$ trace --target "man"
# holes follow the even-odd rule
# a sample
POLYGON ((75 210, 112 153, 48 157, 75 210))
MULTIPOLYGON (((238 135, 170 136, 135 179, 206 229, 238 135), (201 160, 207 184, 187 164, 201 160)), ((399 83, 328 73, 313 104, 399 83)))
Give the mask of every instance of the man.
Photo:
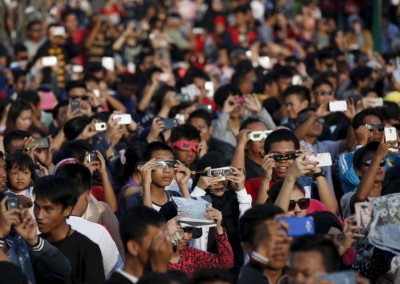
POLYGON ((149 271, 166 273, 169 261, 173 254, 172 245, 165 221, 161 214, 152 209, 142 206, 136 206, 125 211, 120 221, 120 233, 124 244, 126 255, 124 268, 113 273, 112 277, 105 283, 110 284, 128 284, 137 283, 139 279, 149 271))
POLYGON ((80 105, 79 112, 86 116, 90 117, 92 115, 92 111, 91 106, 89 101, 90 97, 89 93, 86 86, 85 82, 80 80, 75 80, 77 81, 69 81, 66 86, 67 98, 69 102, 74 101, 79 101, 80 105))
POLYGON ((244 250, 250 255, 250 261, 242 268, 237 284, 252 283, 283 283, 288 276, 288 271, 286 264, 289 257, 289 252, 290 240, 287 236, 288 225, 282 222, 277 222, 275 219, 276 215, 284 213, 282 209, 272 204, 266 205, 258 205, 250 209, 240 218, 239 231, 240 236, 244 250))
POLYGON ((287 88, 283 94, 284 99, 284 103, 288 116, 286 121, 282 124, 287 127, 294 132, 296 125, 296 121, 298 113, 309 106, 311 102, 311 99, 309 91, 306 87, 302 86, 294 85, 296 86, 291 86, 287 88))
POLYGON ((230 144, 216 138, 212 137, 212 134, 214 130, 211 124, 212 120, 211 113, 206 110, 198 109, 192 113, 189 117, 187 123, 195 127, 200 133, 201 141, 205 141, 207 143, 208 151, 216 151, 222 153, 226 159, 228 165, 232 160, 234 151, 235 151, 234 147, 230 144))
POLYGON ((44 30, 41 21, 37 20, 32 20, 34 21, 29 22, 26 28, 26 32, 27 38, 24 42, 24 45, 27 47, 29 58, 33 58, 36 54, 40 46, 45 42, 46 38, 44 34, 44 30))
MULTIPOLYGON (((98 245, 91 241, 87 237, 72 229, 68 224, 66 220, 71 215, 77 200, 77 196, 73 195, 70 189, 76 186, 74 182, 68 178, 57 176, 46 176, 35 181, 33 192, 35 196, 34 207, 34 212, 39 231, 41 232, 43 237, 60 250, 69 260, 71 264, 71 274, 70 281, 77 283, 102 283, 105 279, 101 252, 98 245)), ((48 283, 39 277, 36 283, 48 283)))
POLYGON ((110 276, 113 271, 121 266, 123 261, 124 253, 118 230, 119 226, 118 221, 109 206, 103 203, 95 209, 97 214, 106 215, 100 219, 105 222, 99 223, 91 222, 85 218, 85 215, 88 210, 90 204, 95 202, 98 206, 98 201, 93 198, 90 193, 91 181, 92 176, 90 170, 85 166, 81 164, 70 163, 63 166, 59 167, 55 173, 58 176, 62 176, 73 179, 77 184, 77 187, 69 189, 72 191, 79 197, 71 215, 67 222, 75 229, 86 236, 94 242, 98 244, 102 253, 104 270, 107 278, 110 276))
POLYGON ((338 99, 345 99, 352 95, 361 94, 367 89, 371 89, 373 88, 375 84, 375 80, 373 78, 373 70, 371 67, 363 66, 364 67, 359 67, 352 70, 350 75, 353 88, 350 89, 346 91, 339 95, 338 99))
POLYGON ((6 190, 7 188, 7 180, 6 165, 4 153, 1 150, 0 153, 0 192, 2 192, 6 190))

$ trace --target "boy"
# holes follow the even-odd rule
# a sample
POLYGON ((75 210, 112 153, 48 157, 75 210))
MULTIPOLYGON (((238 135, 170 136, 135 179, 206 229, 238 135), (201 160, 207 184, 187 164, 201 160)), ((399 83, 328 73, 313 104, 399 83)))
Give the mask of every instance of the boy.
MULTIPOLYGON (((71 275, 70 282, 75 283, 103 283, 105 279, 101 253, 98 245, 91 241, 86 237, 73 229, 68 225, 66 220, 71 214, 77 200, 77 196, 73 195, 70 189, 76 186, 74 182, 68 178, 59 176, 46 176, 35 181, 33 192, 35 196, 34 209, 34 213, 39 230, 42 234, 42 237, 48 240, 51 244, 59 249, 69 260, 71 264, 71 275)), ((50 283, 38 278, 36 283, 50 283)))

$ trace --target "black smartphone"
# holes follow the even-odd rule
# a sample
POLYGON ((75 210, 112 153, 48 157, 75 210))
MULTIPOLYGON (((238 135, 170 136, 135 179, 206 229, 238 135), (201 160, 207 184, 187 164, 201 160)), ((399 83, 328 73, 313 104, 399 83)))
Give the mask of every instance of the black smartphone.
POLYGON ((77 109, 80 109, 80 102, 78 101, 70 101, 70 106, 71 112, 73 112, 77 109))
MULTIPOLYGON (((8 195, 8 199, 6 203, 6 207, 8 211, 9 210, 16 208, 16 209, 20 209, 20 204, 18 199, 17 196, 8 195)), ((18 213, 16 213, 16 214, 20 220, 21 219, 21 215, 18 213)))
POLYGON ((95 151, 93 151, 89 153, 87 159, 88 157, 88 162, 90 163, 95 161, 99 161, 99 159, 97 155, 97 152, 95 151))
POLYGON ((161 118, 160 121, 161 121, 165 124, 164 129, 166 130, 171 129, 177 126, 178 126, 178 124, 177 119, 167 119, 161 118))

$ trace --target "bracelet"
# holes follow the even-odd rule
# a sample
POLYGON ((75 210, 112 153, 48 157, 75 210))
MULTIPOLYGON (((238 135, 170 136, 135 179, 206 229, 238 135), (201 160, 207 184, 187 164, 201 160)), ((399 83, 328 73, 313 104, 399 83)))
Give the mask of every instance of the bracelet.
POLYGON ((265 267, 267 266, 269 262, 268 258, 265 257, 261 255, 254 251, 251 254, 251 260, 252 262, 257 264, 263 267, 265 267))
POLYGON ((4 247, 5 243, 5 239, 1 238, 0 239, 0 249, 2 249, 4 247))

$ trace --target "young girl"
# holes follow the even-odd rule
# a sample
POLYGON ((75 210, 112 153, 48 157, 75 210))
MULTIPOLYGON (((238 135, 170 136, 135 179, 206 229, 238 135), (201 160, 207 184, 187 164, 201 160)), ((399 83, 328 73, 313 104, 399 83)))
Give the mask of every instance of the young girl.
POLYGON ((32 192, 33 188, 33 183, 36 177, 35 166, 30 156, 24 153, 16 152, 8 157, 7 155, 6 164, 7 180, 8 190, 17 195, 23 195, 32 200, 33 200, 32 192))

